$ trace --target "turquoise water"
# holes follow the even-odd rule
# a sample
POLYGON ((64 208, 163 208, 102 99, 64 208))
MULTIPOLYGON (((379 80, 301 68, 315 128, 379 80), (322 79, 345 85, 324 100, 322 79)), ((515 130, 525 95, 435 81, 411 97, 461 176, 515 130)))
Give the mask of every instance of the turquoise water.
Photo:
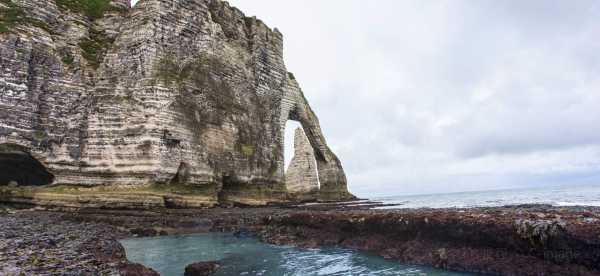
POLYGON ((210 233, 193 235, 127 239, 121 241, 126 250, 128 259, 133 262, 140 263, 152 268, 165 276, 183 275, 184 269, 188 264, 200 261, 220 260, 222 266, 216 275, 257 275, 272 276, 295 275, 299 276, 320 275, 424 275, 437 275, 441 276, 466 275, 472 274, 450 272, 419 266, 404 265, 375 256, 345 249, 335 248, 316 249, 312 250, 278 246, 261 243, 256 238, 236 237, 231 234, 210 233))
POLYGON ((376 197, 370 199, 387 203, 401 204, 391 208, 449 208, 496 207, 508 205, 529 204, 546 204, 556 206, 600 206, 600 185, 573 185, 569 186, 554 186, 534 188, 468 192, 440 194, 412 195, 400 196, 376 197))

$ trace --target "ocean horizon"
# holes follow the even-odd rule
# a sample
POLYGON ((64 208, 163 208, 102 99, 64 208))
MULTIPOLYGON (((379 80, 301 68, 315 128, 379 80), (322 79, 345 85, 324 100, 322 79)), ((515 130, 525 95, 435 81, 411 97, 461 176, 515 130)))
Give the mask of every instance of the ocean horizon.
POLYGON ((510 205, 533 204, 540 204, 556 206, 600 206, 600 184, 579 184, 570 186, 566 185, 542 187, 516 188, 476 191, 404 195, 382 196, 369 197, 369 200, 380 201, 387 204, 398 204, 398 206, 388 207, 382 208, 465 208, 488 207, 498 207, 510 205))

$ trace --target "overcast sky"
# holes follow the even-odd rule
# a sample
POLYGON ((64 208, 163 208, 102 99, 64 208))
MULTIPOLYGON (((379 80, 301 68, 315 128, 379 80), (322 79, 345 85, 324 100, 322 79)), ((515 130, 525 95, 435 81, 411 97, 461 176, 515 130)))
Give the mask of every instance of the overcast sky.
POLYGON ((255 15, 284 34, 285 57, 288 70, 294 73, 319 118, 329 144, 341 159, 349 179, 350 190, 360 196, 448 192, 564 184, 571 185, 600 182, 600 1, 554 1, 550 0, 528 1, 483 1, 313 0, 282 1, 278 0, 233 0, 229 2, 251 16, 255 15))

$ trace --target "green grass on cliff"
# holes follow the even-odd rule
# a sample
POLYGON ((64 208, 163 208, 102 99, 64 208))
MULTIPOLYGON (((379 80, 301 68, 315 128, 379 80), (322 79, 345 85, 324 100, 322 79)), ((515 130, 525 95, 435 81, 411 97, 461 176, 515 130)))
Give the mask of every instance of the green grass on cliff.
POLYGON ((102 18, 107 11, 116 11, 123 12, 122 10, 110 4, 110 0, 56 0, 56 4, 57 4, 59 8, 71 10, 71 11, 84 14, 85 15, 92 20, 102 18))
POLYGON ((0 0, 0 33, 5 33, 9 32, 12 28, 23 21, 26 17, 24 11, 10 0, 0 0))
POLYGON ((97 30, 94 28, 90 28, 89 33, 89 37, 83 40, 78 44, 83 51, 82 55, 88 62, 92 67, 97 68, 101 63, 103 58, 106 51, 114 41, 107 36, 105 32, 97 30))
POLYGON ((287 72, 288 76, 291 80, 296 80, 295 75, 293 73, 289 72, 287 72))
MULTIPOLYGON (((13 28, 21 24, 28 24, 42 29, 52 34, 52 31, 48 24, 42 21, 28 17, 22 9, 11 0, 0 0, 0 33, 6 33, 11 32, 13 28)), ((92 20, 102 18, 107 11, 116 11, 122 13, 126 12, 125 8, 118 7, 111 5, 110 0, 55 0, 58 7, 64 10, 70 10, 74 12, 83 14, 92 20)))
MULTIPOLYGON (((102 18, 106 12, 115 11, 122 13, 127 12, 126 8, 118 7, 112 5, 110 0, 55 0, 58 7, 64 10, 69 10, 73 12, 83 14, 91 20, 102 18)), ((89 65, 94 68, 98 68, 107 50, 112 44, 114 40, 108 37, 105 32, 91 27, 89 30, 89 36, 81 41, 79 45, 82 50, 82 56, 87 60, 89 65)), ((69 66, 74 60, 70 54, 63 56, 63 62, 69 66)))
POLYGON ((61 59, 66 65, 70 65, 73 64, 74 60, 74 59, 73 55, 69 52, 64 52, 61 59))
POLYGON ((52 34, 53 33, 50 27, 44 22, 27 16, 23 9, 18 6, 10 0, 0 0, 0 33, 7 33, 12 31, 14 27, 19 25, 26 24, 43 29, 47 32, 52 34))

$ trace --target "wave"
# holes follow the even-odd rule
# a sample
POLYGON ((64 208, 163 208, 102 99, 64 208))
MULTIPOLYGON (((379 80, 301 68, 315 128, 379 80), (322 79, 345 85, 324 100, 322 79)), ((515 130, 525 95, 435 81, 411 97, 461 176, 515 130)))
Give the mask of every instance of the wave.
POLYGON ((591 201, 589 202, 558 202, 555 204, 553 205, 560 206, 566 206, 564 207, 571 206, 587 206, 600 207, 600 201, 591 201))

